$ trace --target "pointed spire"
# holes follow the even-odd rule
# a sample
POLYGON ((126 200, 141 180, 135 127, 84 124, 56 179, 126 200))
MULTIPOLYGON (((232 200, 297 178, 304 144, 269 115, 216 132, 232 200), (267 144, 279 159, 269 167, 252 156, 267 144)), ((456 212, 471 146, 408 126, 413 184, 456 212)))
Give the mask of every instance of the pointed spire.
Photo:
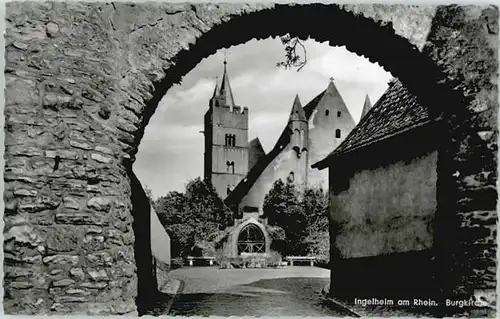
POLYGON ((214 98, 218 96, 219 92, 219 84, 218 77, 216 77, 216 80, 214 92, 212 98, 214 98))
POLYGON ((289 121, 307 121, 306 118, 305 113, 299 98, 298 93, 295 97, 290 115, 289 121))
POLYGON ((228 76, 226 67, 227 63, 226 59, 224 57, 224 71, 222 81, 220 88, 220 98, 225 101, 225 105, 231 107, 231 111, 235 105, 233 96, 229 81, 229 77, 228 76))
POLYGON ((368 95, 366 95, 364 104, 360 119, 361 119, 368 113, 372 106, 371 102, 368 95))

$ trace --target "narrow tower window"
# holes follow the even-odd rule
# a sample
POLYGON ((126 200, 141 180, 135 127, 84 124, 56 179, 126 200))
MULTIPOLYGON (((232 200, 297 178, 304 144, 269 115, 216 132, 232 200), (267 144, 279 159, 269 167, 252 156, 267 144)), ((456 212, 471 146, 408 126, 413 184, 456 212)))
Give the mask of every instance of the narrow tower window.
POLYGON ((294 181, 294 172, 290 172, 288 177, 288 181, 291 183, 295 182, 294 181))
POLYGON ((338 111, 337 113, 337 117, 341 117, 341 111, 338 111))
POLYGON ((326 110, 325 112, 325 116, 328 116, 329 114, 329 110, 326 110))
POLYGON ((336 129, 335 133, 335 137, 338 138, 342 137, 341 136, 341 130, 340 129, 336 129))
POLYGON ((233 175, 234 173, 234 161, 228 161, 226 162, 227 166, 227 171, 232 173, 233 175))
POLYGON ((225 134, 225 146, 236 146, 236 138, 235 134, 225 134))

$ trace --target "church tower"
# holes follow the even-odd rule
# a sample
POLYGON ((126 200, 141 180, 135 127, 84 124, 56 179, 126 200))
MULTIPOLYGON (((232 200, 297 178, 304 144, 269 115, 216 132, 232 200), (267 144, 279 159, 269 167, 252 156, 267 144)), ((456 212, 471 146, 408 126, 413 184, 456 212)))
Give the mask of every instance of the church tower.
POLYGON ((290 146, 295 159, 295 166, 290 173, 289 179, 295 183, 299 188, 307 186, 308 156, 308 144, 309 136, 308 122, 303 108, 298 95, 296 95, 289 118, 288 125, 291 133, 290 138, 290 146))
POLYGON ((224 199, 245 176, 248 172, 249 159, 248 158, 249 147, 248 138, 248 109, 236 105, 234 99, 230 85, 227 70, 227 62, 224 60, 224 69, 221 83, 216 83, 213 95, 209 102, 209 108, 205 115, 204 126, 205 142, 204 165, 204 174, 205 180, 209 180, 215 188, 220 197, 224 199))

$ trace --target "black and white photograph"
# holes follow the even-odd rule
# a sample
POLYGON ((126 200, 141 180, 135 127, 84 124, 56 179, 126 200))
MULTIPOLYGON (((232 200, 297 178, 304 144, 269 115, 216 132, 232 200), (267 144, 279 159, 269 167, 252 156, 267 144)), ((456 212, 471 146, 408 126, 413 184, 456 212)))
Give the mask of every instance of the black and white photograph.
POLYGON ((203 1, 109 2, 53 1, 11 1, 4 4, 4 29, 3 311, 5 315, 288 317, 428 317, 494 318, 497 314, 497 231, 499 10, 496 4, 407 4, 308 2, 203 1))

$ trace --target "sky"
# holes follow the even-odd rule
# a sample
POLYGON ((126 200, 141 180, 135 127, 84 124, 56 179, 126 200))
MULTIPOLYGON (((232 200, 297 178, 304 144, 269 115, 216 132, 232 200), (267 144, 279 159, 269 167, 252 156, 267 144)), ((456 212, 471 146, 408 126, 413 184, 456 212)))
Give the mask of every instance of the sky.
POLYGON ((214 91, 216 77, 222 78, 224 55, 227 60, 227 70, 236 105, 249 108, 249 140, 259 137, 265 151, 271 150, 285 126, 296 94, 298 94, 303 106, 324 90, 332 77, 335 84, 355 121, 359 121, 366 94, 375 103, 387 88, 392 75, 377 64, 372 63, 365 58, 350 52, 343 47, 332 47, 325 43, 308 40, 303 42, 307 51, 307 63, 301 70, 278 68, 276 63, 284 60, 285 50, 279 39, 270 38, 265 40, 253 40, 241 45, 222 50, 204 59, 184 77, 181 83, 171 88, 163 98, 145 130, 145 134, 141 142, 134 167, 134 171, 144 187, 151 188, 154 199, 165 195, 170 191, 182 191, 189 180, 203 176, 203 155, 204 151, 203 120, 208 107, 208 102, 214 91))

